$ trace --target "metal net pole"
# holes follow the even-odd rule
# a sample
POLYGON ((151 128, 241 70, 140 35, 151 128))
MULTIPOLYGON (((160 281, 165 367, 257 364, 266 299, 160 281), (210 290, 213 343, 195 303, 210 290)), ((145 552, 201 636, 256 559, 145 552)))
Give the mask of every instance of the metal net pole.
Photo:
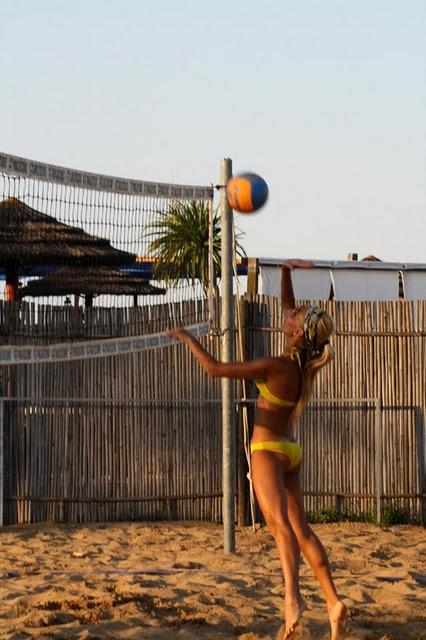
MULTIPOLYGON (((222 161, 221 168, 221 251, 222 303, 221 326, 222 335, 221 358, 224 363, 233 360, 234 354, 234 337, 233 288, 233 254, 232 211, 228 203, 225 186, 232 174, 232 161, 227 158, 222 161)), ((235 495, 236 491, 235 470, 235 426, 234 381, 228 378, 222 378, 222 414, 223 436, 223 515, 224 537, 224 551, 230 553, 235 551, 235 495)))

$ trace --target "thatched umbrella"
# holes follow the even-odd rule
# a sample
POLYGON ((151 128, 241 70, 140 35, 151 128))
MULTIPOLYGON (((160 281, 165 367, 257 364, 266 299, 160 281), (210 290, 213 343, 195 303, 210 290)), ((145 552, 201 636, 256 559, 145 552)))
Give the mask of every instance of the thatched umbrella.
POLYGON ((136 255, 113 248, 109 241, 89 234, 79 228, 68 225, 57 220, 53 217, 35 210, 16 198, 8 198, 0 202, 0 265, 5 269, 6 277, 5 299, 14 301, 18 299, 18 274, 31 266, 48 265, 66 265, 70 264, 78 266, 99 265, 125 265, 135 262, 136 255))
POLYGON ((382 260, 379 258, 371 254, 370 254, 361 259, 361 261, 377 262, 381 262, 382 260))
POLYGON ((98 294, 133 295, 136 303, 138 295, 157 295, 166 293, 165 289, 153 285, 139 276, 108 267, 98 267, 91 269, 76 267, 63 267, 45 277, 31 281, 20 290, 20 297, 30 296, 34 297, 38 296, 85 295, 86 306, 90 306, 94 296, 98 294))

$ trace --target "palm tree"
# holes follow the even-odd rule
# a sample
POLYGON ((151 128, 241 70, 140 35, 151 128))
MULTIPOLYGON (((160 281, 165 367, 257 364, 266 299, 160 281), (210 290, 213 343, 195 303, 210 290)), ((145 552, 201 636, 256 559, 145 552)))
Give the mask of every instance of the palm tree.
MULTIPOLYGON (((154 266, 154 276, 158 279, 164 280, 167 284, 175 284, 182 278, 194 284, 198 279, 206 294, 209 286, 209 206, 207 202, 192 200, 188 202, 177 201, 171 204, 166 212, 159 211, 156 219, 151 222, 144 236, 150 240, 147 252, 156 259, 154 266)), ((213 242, 214 286, 216 285, 216 275, 220 273, 221 259, 221 238, 220 217, 217 210, 213 214, 213 242)), ((236 252, 238 256, 245 256, 245 251, 236 239, 236 252)))

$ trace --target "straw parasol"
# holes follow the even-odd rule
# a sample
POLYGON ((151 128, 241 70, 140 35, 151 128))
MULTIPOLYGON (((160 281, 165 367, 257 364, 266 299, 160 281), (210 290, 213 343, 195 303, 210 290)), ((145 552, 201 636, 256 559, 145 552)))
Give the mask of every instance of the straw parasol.
POLYGON ((113 248, 108 240, 87 233, 81 229, 61 222, 55 218, 37 211, 16 198, 8 198, 0 202, 0 266, 6 271, 6 283, 5 296, 7 300, 18 300, 18 274, 32 266, 41 265, 65 265, 70 264, 79 266, 98 265, 118 266, 132 263, 136 260, 136 255, 113 248))
POLYGON ((38 296, 85 295, 86 301, 86 306, 90 306, 94 296, 102 294, 123 295, 132 295, 136 298, 140 295, 159 295, 167 293, 165 289, 153 285, 139 276, 108 267, 98 267, 91 269, 76 267, 63 267, 45 277, 31 281, 20 290, 20 298, 28 296, 34 297, 38 296))
POLYGON ((377 262, 381 262, 382 260, 379 258, 371 254, 362 258, 361 261, 377 262))

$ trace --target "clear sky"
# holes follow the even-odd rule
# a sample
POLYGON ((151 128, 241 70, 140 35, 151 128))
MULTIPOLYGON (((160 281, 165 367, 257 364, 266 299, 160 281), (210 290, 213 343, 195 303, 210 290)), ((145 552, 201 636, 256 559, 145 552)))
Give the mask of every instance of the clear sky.
POLYGON ((348 252, 357 252, 360 258, 371 253, 387 261, 426 262, 426 0, 96 0, 0 0, 1 39, 0 151, 79 169, 141 179, 201 184, 218 181, 221 158, 231 157, 235 173, 248 169, 263 175, 270 187, 269 204, 254 216, 236 216, 237 226, 246 233, 244 241, 249 256, 345 259, 348 252))

